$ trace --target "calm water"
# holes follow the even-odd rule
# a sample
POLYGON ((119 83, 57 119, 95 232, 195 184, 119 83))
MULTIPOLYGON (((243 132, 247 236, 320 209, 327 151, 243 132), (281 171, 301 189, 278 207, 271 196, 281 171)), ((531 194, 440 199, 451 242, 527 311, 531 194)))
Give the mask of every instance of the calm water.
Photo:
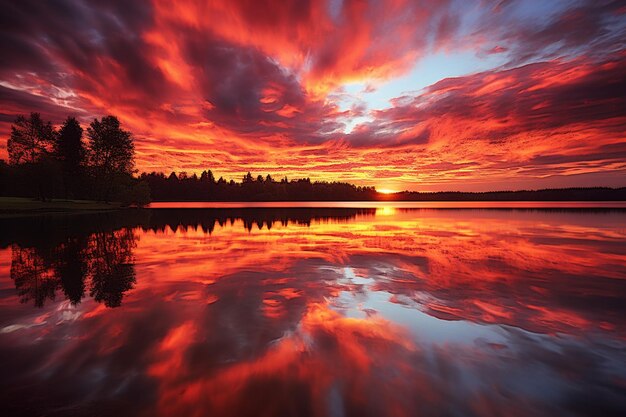
POLYGON ((613 209, 483 210, 380 208, 284 208, 160 209, 101 214, 0 219, 0 397, 3 415, 85 416, 89 415, 202 416, 416 416, 626 416, 626 211, 613 209))
POLYGON ((341 202, 331 201, 307 201, 303 202, 183 202, 156 202, 149 204, 150 208, 291 208, 295 205, 302 208, 396 208, 405 209, 448 208, 463 209, 486 208, 492 209, 499 208, 540 208, 544 209, 567 208, 615 208, 626 209, 626 201, 557 201, 553 202, 539 201, 453 201, 449 202, 443 201, 424 202, 406 201, 345 201, 341 202))

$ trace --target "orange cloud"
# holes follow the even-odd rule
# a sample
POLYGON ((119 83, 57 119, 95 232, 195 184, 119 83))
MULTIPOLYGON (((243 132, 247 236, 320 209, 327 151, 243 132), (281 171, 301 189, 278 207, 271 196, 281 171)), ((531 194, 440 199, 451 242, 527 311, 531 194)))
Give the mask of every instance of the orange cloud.
MULTIPOLYGON (((65 0, 67 14, 43 3, 33 3, 27 13, 17 3, 5 7, 12 18, 1 38, 7 60, 0 70, 0 157, 5 157, 9 126, 15 116, 37 110, 56 123, 73 114, 85 123, 104 114, 115 113, 136 136, 137 166, 142 170, 198 172, 208 168, 227 178, 239 177, 248 171, 279 176, 349 181, 381 188, 431 190, 453 189, 474 190, 589 185, 625 185, 623 89, 624 53, 620 41, 624 32, 623 10, 612 3, 603 6, 589 0, 576 5, 547 5, 551 12, 531 19, 510 3, 487 2, 480 8, 445 0, 428 3, 394 0, 375 2, 351 1, 138 1, 129 6, 121 0, 89 5, 79 0, 65 0), (342 102, 348 83, 357 82, 384 90, 386 81, 405 74, 422 58, 439 51, 473 51, 479 60, 496 52, 506 64, 477 74, 441 80, 419 92, 403 93, 382 110, 369 110, 366 98, 349 107, 342 102)), ((377 93, 365 88, 364 95, 377 93)))

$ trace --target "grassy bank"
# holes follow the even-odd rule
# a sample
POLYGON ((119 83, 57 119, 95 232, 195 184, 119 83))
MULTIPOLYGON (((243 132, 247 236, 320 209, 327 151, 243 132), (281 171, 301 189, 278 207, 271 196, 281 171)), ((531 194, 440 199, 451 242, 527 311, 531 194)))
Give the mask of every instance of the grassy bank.
POLYGON ((10 197, 0 197, 0 215, 6 215, 26 213, 44 213, 86 211, 95 211, 112 210, 121 208, 120 203, 105 203, 87 200, 73 200, 55 199, 48 201, 42 201, 30 198, 10 197))

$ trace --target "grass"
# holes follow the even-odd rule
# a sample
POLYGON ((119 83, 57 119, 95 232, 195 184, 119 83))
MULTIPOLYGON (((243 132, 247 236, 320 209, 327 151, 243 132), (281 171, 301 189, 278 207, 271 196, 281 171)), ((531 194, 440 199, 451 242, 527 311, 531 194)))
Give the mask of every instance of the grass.
POLYGON ((12 197, 0 197, 0 214, 36 213, 53 212, 66 212, 96 210, 110 210, 117 209, 122 206, 118 203, 105 203, 87 200, 75 200, 53 199, 49 201, 42 201, 30 198, 12 197))

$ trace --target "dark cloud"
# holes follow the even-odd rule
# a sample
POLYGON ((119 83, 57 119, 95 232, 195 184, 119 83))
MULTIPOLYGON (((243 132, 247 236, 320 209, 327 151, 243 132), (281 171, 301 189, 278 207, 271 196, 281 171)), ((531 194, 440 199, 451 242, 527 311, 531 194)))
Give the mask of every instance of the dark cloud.
POLYGON ((336 130, 340 125, 333 118, 336 108, 310 99, 295 75, 255 48, 238 46, 220 39, 190 33, 183 43, 186 62, 194 67, 199 75, 202 97, 208 104, 204 111, 205 118, 240 134, 262 136, 281 133, 307 141, 319 140, 322 130, 336 130))
POLYGON ((624 48, 626 32, 626 21, 623 1, 617 0, 579 1, 569 7, 563 4, 547 4, 542 7, 553 7, 546 16, 526 16, 519 10, 529 6, 522 1, 512 1, 498 4, 498 12, 487 14, 483 17, 480 26, 473 32, 477 37, 484 37, 486 33, 496 40, 498 46, 490 51, 504 51, 506 45, 510 58, 509 67, 527 63, 532 60, 541 60, 564 56, 574 57, 584 55, 588 57, 594 56, 603 59, 611 54, 624 48))
POLYGON ((69 109, 58 105, 52 102, 47 98, 34 95, 1 86, 0 87, 0 100, 3 104, 3 111, 0 112, 0 121, 5 122, 13 122, 15 119, 15 114, 24 114, 33 111, 41 112, 44 119, 50 119, 57 120, 66 117, 69 109))

